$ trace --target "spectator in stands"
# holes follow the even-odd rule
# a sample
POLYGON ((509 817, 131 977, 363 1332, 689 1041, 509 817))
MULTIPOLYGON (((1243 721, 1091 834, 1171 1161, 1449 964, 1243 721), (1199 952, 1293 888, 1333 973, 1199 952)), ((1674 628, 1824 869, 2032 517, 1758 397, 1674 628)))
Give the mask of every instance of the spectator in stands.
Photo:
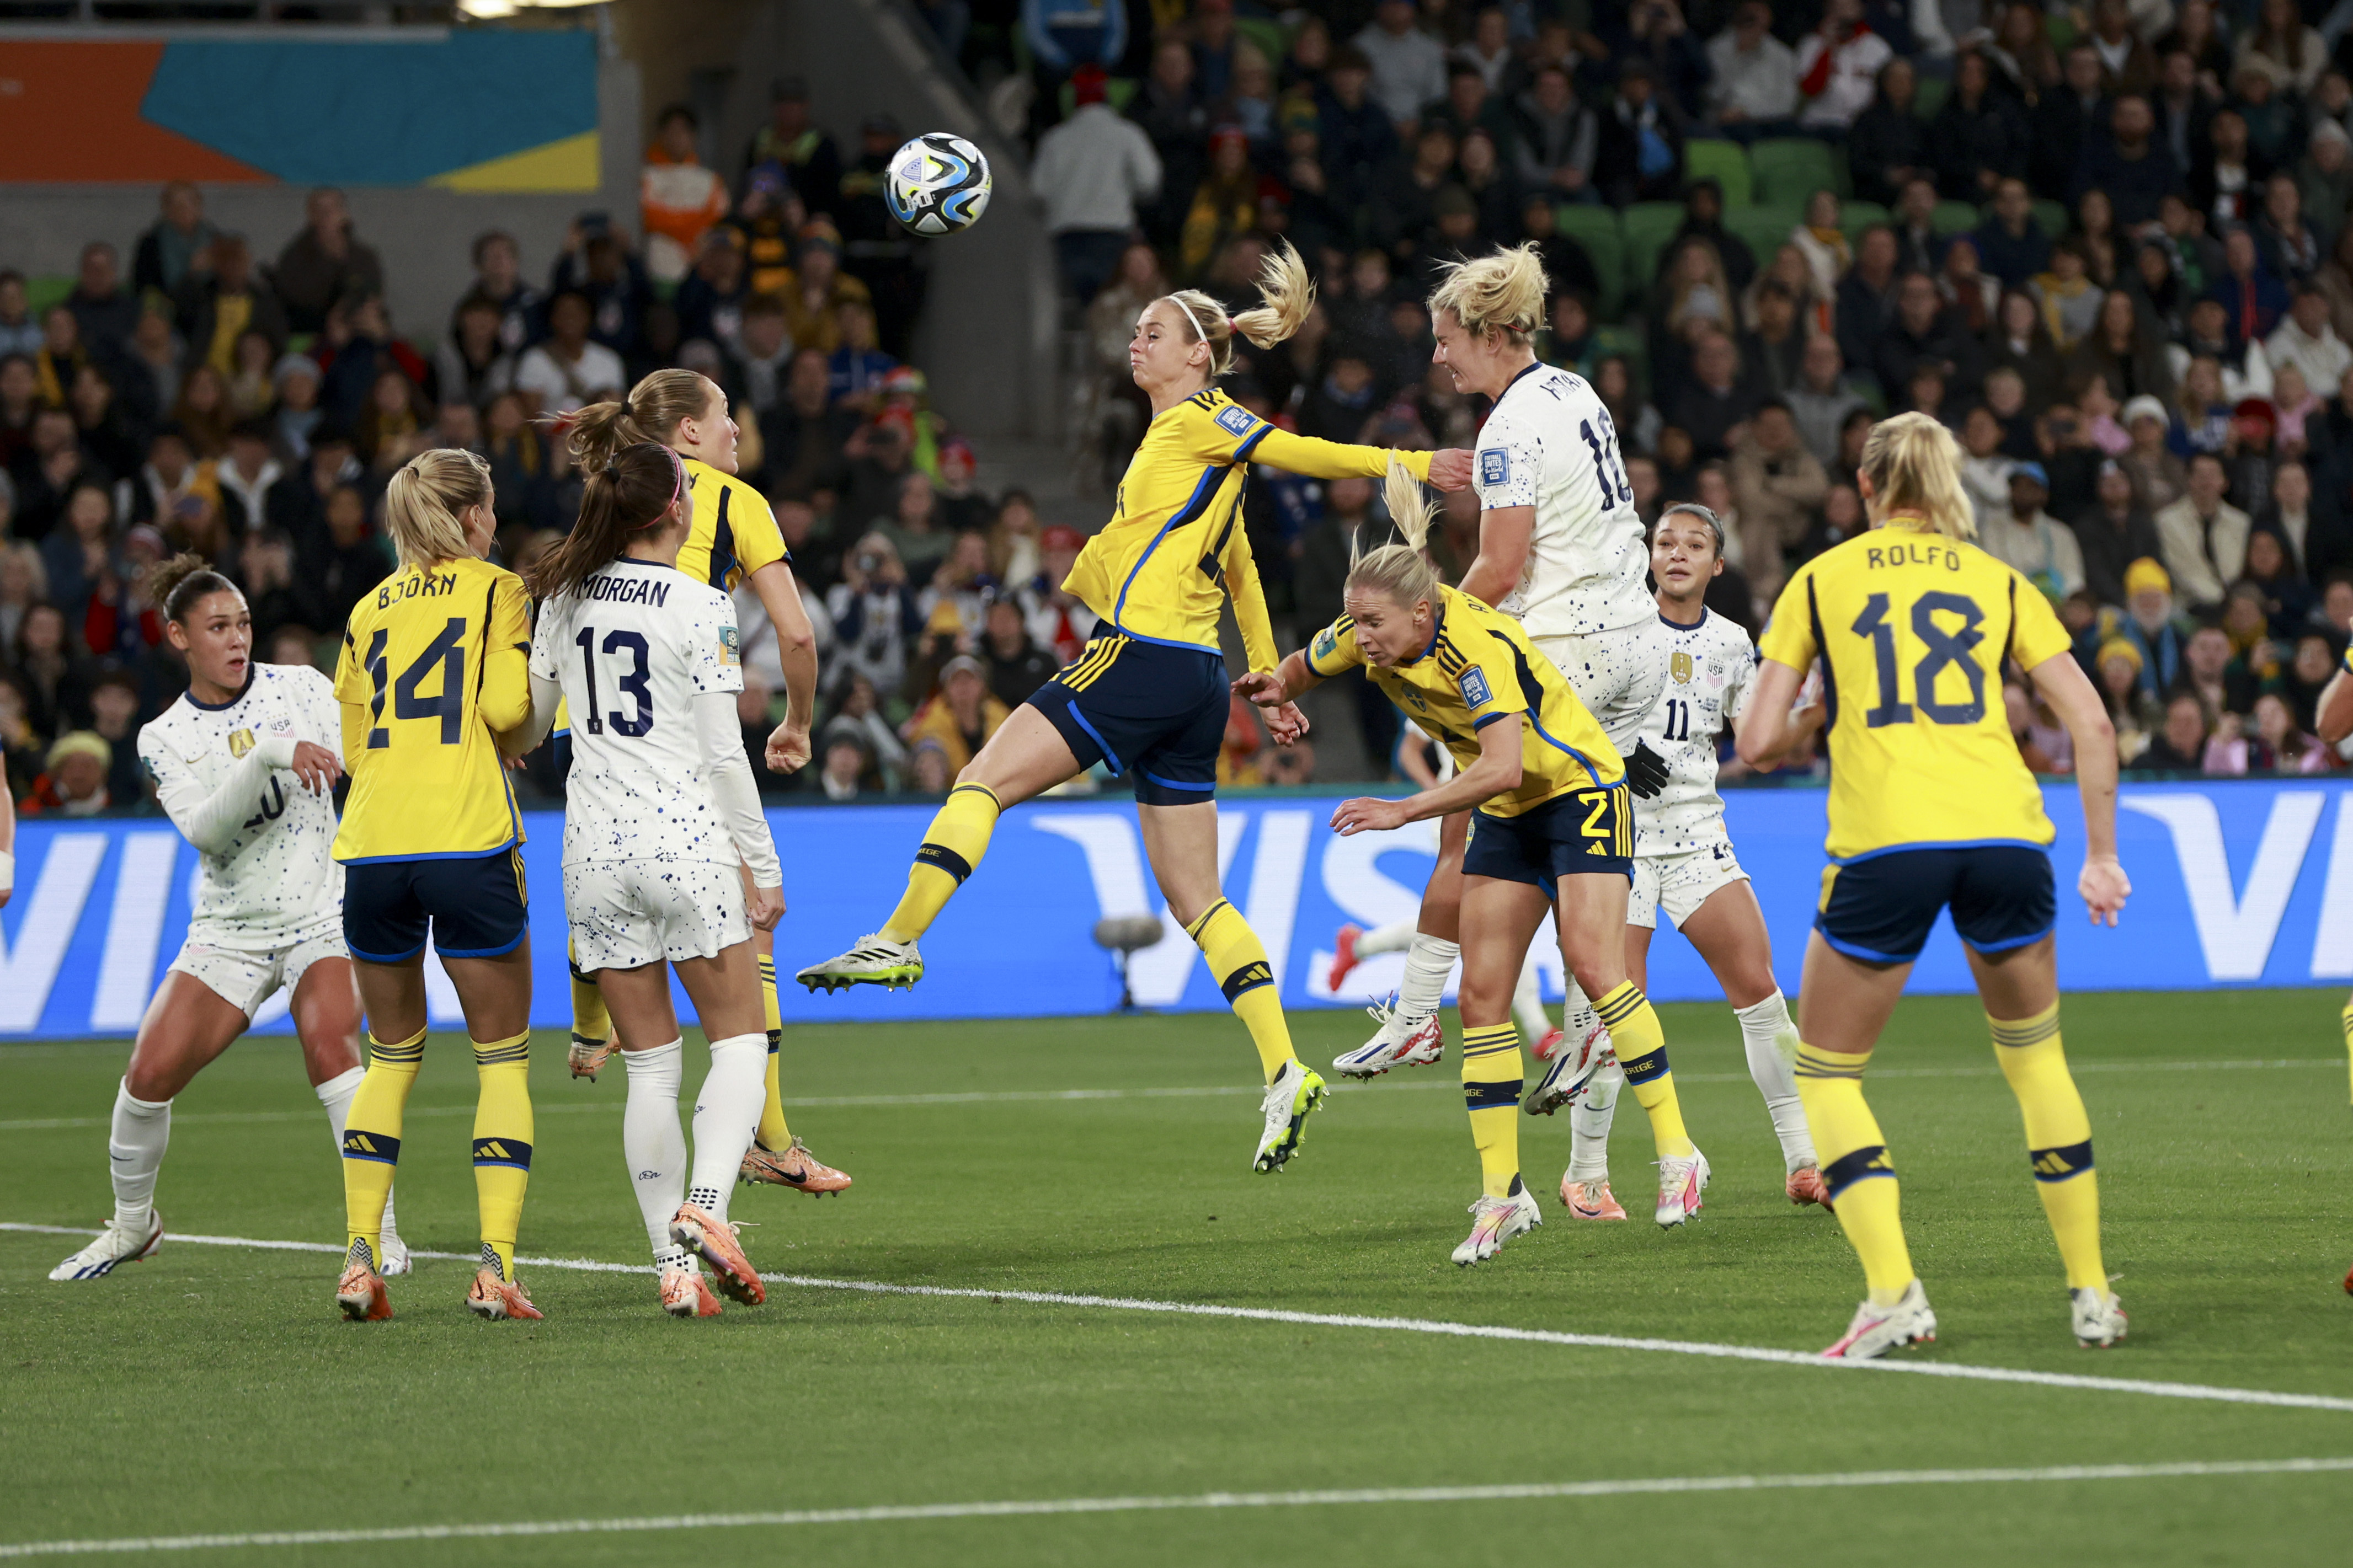
POLYGON ((1744 0, 1734 11, 1730 25, 1710 40, 1705 50, 1711 75, 1704 103, 1715 125, 1725 134, 1745 143, 1764 137, 1785 134, 1793 130, 1798 103, 1795 52, 1770 33, 1772 11, 1763 0, 1744 0))
POLYGON ((2298 286, 2288 315, 2263 342, 2265 361, 2275 375, 2282 367, 2295 365, 2308 388, 2337 387, 2353 364, 2353 347, 2348 347, 2330 324, 2327 297, 2316 287, 2306 284, 2298 286))
MULTIPOLYGON (((2175 189, 2181 176, 2169 151, 2153 137, 2154 122, 2147 100, 2135 94, 2116 97, 2105 134, 2095 132, 2069 192, 2071 200, 2079 200, 2084 190, 2097 187, 2108 193, 2118 226, 2130 230, 2157 218, 2161 199, 2175 189)), ((2107 0, 2113 7, 2120 0, 2107 0)))
POLYGON ((1912 62, 1898 57, 1881 68, 1874 99, 1854 121, 1846 137, 1855 197, 1892 206, 1905 181, 1919 175, 1935 176, 1935 162, 1925 122, 1915 112, 1917 79, 1912 62))
POLYGON ((1800 382, 1785 397, 1807 450, 1819 461, 1829 465, 1837 457, 1840 431, 1848 416, 1866 405, 1845 375, 1843 360, 1835 339, 1819 332, 1808 339, 1802 356, 1800 382))
POLYGON ((175 296, 189 275, 200 267, 205 253, 218 233, 204 216, 203 196, 193 182, 175 180, 167 183, 161 193, 159 220, 142 236, 133 257, 132 281, 133 293, 143 295, 152 289, 168 299, 175 296))
MULTIPOLYGON (((2100 53, 2090 41, 2079 37, 2064 55, 2062 83, 2036 96, 2027 122, 2030 138, 2027 175, 2034 195, 2052 200, 2067 201, 2077 165, 2087 153, 2093 134, 2104 127, 2108 112, 2100 53)), ((2198 129, 2202 138, 2202 119, 2198 129)))
POLYGON ((138 324, 139 308, 136 296, 121 287, 118 253, 111 244, 99 240, 82 247, 76 283, 64 303, 79 328, 79 341, 92 357, 110 363, 120 358, 138 324))
POLYGON ((2007 506, 1980 521, 1980 546, 2025 575, 2055 604, 2086 586, 2084 562, 2075 534, 2043 510, 2051 487, 2043 464, 2030 461, 2019 464, 2009 473, 2007 506))
POLYGON ((1841 131, 1851 126, 1873 98, 1877 75, 1896 52, 1864 24, 1862 0, 1824 0, 1820 24, 1799 43, 1795 58, 1799 89, 1806 103, 1799 119, 1808 127, 1841 131))
POLYGON ((0 268, 0 360, 15 355, 28 358, 38 351, 42 341, 42 328, 29 310, 27 288, 23 273, 12 268, 0 268))
POLYGON ((2202 612, 2220 607, 2226 584, 2237 577, 2242 563, 2250 520, 2247 513, 2225 502, 2226 468, 2220 454, 2203 451, 2193 454, 2187 466, 2187 491, 2180 500, 2155 512, 2155 520, 2162 544, 2162 558, 2176 593, 2194 610, 2202 612))
POLYGON ((570 414, 587 404, 625 392, 625 372, 618 353, 588 337, 593 310, 586 294, 568 289, 556 293, 548 305, 549 339, 526 350, 517 368, 515 388, 534 399, 537 412, 543 414, 570 414))
POLYGON ((2204 706, 2194 693, 2185 691, 2172 698, 2165 706, 2163 727, 2135 761, 2134 767, 2137 772, 2193 773, 2202 772, 2207 751, 2208 727, 2204 706))
POLYGON ((1077 106, 1071 117, 1041 137, 1030 178, 1042 195, 1064 283, 1082 303, 1092 300, 1113 273, 1138 219, 1138 203, 1157 194, 1164 170, 1149 139, 1137 125, 1116 115, 1106 101, 1106 79, 1100 65, 1082 65, 1071 79, 1077 106))
POLYGON ((2133 31, 2131 13, 2126 0, 2097 0, 2092 10, 2092 26, 2088 40, 2101 60, 2104 89, 2112 96, 2146 97, 2158 78, 2156 58, 2147 42, 2133 31))
POLYGON ((1726 458, 1738 432, 1756 410, 1759 398, 1740 384, 1737 352, 1731 339, 1720 331, 1705 331, 1698 336, 1694 345, 1692 379, 1664 415, 1670 426, 1681 429, 1690 439, 1694 458, 1702 461, 1726 458))
POLYGON ((1524 187, 1545 189, 1572 200, 1599 201, 1592 181, 1599 145, 1599 122, 1595 113, 1578 101, 1567 68, 1554 64, 1537 68, 1530 88, 1520 95, 1514 107, 1514 173, 1524 187))
POLYGON ((281 351, 294 327, 277 293, 254 277, 250 249, 241 235, 218 235, 210 247, 211 267, 191 270, 175 297, 177 322, 192 360, 208 363, 227 375, 236 371, 236 342, 246 331, 258 330, 266 334, 274 351, 281 351))
POLYGON ((664 108, 658 118, 655 142, 648 149, 640 176, 640 221, 644 235, 644 264, 656 283, 674 287, 689 271, 704 233, 726 216, 729 205, 725 182, 702 163, 697 148, 699 119, 687 105, 676 102, 664 108))
POLYGON ((1897 289, 1894 318, 1878 336, 1873 362, 1882 387, 1889 390, 1892 407, 1900 389, 1909 386, 1915 369, 1925 362, 1943 368, 1948 391, 1972 396, 1982 378, 1982 353, 1978 344, 1950 318, 1932 277, 1915 272, 1905 276, 1897 289))
POLYGON ((1417 123, 1423 108, 1447 94, 1444 45, 1417 27, 1413 0, 1377 0, 1373 21, 1355 37, 1354 47, 1370 65, 1369 96, 1398 127, 1400 138, 1417 123))
POLYGON ((112 749, 105 740, 89 730, 77 730, 59 737, 47 750, 46 770, 15 807, 20 816, 91 816, 106 810, 111 803, 106 783, 112 766, 112 749))
POLYGON ((1608 110, 1598 116, 1598 135, 1592 178, 1606 201, 1621 207, 1638 201, 1665 201, 1680 194, 1683 134, 1682 110, 1659 88, 1657 69, 1640 57, 1627 60, 1620 69, 1618 93, 1608 110))
MULTIPOLYGON (((1853 264, 1837 282, 1834 293, 1835 337, 1847 363, 1867 370, 1875 367, 1878 342, 1893 321, 1898 275, 1896 269, 1897 245, 1892 230, 1883 224, 1866 229, 1856 247, 1853 264)), ((1901 384, 1882 387, 1890 399, 1901 395, 1901 384)))
POLYGON ((832 137, 812 121, 808 107, 808 86, 802 76, 786 76, 771 84, 769 122, 754 134, 743 160, 747 170, 769 163, 778 164, 809 213, 839 217, 839 189, 842 176, 841 155, 832 137))
POLYGON ((2284 171, 2274 173, 2263 184, 2261 208, 2253 224, 2259 258, 2263 266, 2275 277, 2291 285, 2301 286, 2316 275, 2326 254, 2317 230, 2305 216, 2302 194, 2293 174, 2284 171))
POLYGON ((2278 93, 2309 96, 2328 65, 2329 47, 2317 31, 2306 25, 2295 0, 2262 0, 2253 25, 2242 43, 2234 66, 2238 72, 2252 70, 2263 75, 2278 93))
POLYGON ((1773 397, 1759 405, 1732 456, 1730 479, 1739 521, 1743 568, 1757 596, 1770 599, 1782 583, 1784 552, 1801 544, 1811 531, 1830 487, 1824 468, 1800 440, 1792 412, 1784 401, 1773 397))
POLYGON ((1039 68, 1040 82, 1057 83, 1089 68, 1104 73, 1117 67, 1128 50, 1127 10, 1121 0, 1024 0, 1019 6, 1022 36, 1039 68))
POLYGON ((1929 128, 1929 139, 1939 192, 1947 199, 1975 203, 1989 199, 2002 179, 2023 178, 2027 170, 2030 131, 2013 96, 1994 87, 1991 68, 1984 56, 1971 51, 1957 58, 1953 91, 1929 128))
POLYGON ((2145 559, 2153 562, 2162 554, 2162 543, 2153 520, 2137 500, 2129 473, 2117 460, 2110 459, 2100 464, 2095 483, 2096 503, 2073 522, 2084 587, 2102 604, 2125 605, 2133 596, 2128 583, 2130 566, 2145 559))
POLYGON ((432 363, 436 389, 442 401, 463 401, 480 407, 511 384, 516 365, 501 343, 502 312, 496 301, 481 294, 469 294, 455 313, 454 329, 437 348, 432 363))
POLYGON ((512 235, 493 229, 476 237, 470 251, 476 276, 473 286, 452 310, 451 332, 462 331, 461 318, 470 301, 487 301, 498 313, 496 342, 500 353, 517 355, 544 331, 539 316, 545 304, 545 295, 522 278, 519 248, 512 235))
POLYGON ((1039 688, 1053 676, 1058 667, 1054 658, 1037 646, 1029 637, 1018 605, 1010 596, 993 597, 987 609, 982 651, 987 666, 987 684, 990 696, 1009 710, 1020 706, 1039 688))
POLYGON ((269 494, 288 472, 272 452, 269 425, 259 418, 247 418, 231 428, 227 457, 216 466, 215 473, 229 532, 239 537, 260 532, 269 514, 269 494))
POLYGON ((280 252, 274 276, 274 286, 293 332, 316 332, 323 330, 330 309, 339 300, 354 292, 381 296, 385 282, 379 254, 356 238, 343 191, 328 186, 312 190, 305 200, 306 224, 280 252))
POLYGON ((2089 278, 2089 260, 2083 239, 2072 234, 2052 248, 2050 270, 2032 277, 2028 285, 2042 314, 2043 326, 2059 350, 2064 353, 2090 333, 2097 319, 2105 293, 2089 278))
POLYGON ((292 353, 282 355, 272 371, 272 379, 278 396, 273 420, 273 443, 281 460, 293 464, 306 459, 325 416, 318 400, 322 379, 316 363, 306 355, 292 353))

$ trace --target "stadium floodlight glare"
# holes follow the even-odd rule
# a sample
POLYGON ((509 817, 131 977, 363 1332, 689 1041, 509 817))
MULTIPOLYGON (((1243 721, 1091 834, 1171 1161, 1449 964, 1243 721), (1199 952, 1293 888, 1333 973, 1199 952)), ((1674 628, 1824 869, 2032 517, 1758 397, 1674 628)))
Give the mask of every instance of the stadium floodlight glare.
POLYGON ((1129 979, 1129 959, 1134 952, 1155 945, 1165 936, 1165 928, 1159 917, 1148 914, 1105 917, 1098 921, 1093 929, 1093 939, 1097 945, 1113 952, 1123 987, 1117 1011, 1128 1014, 1137 1010, 1129 979))
POLYGON ((605 3, 605 0, 459 0, 457 10, 468 18, 486 20, 512 17, 521 9, 564 9, 605 3))

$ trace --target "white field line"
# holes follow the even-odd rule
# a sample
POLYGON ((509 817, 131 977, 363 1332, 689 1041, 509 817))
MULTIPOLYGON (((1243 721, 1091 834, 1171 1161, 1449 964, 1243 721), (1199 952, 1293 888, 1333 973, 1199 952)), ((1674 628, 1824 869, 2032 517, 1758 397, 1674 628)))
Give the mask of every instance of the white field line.
MULTIPOLYGON (((1008 1289, 940 1287, 763 1272, 763 1280, 779 1285, 873 1294, 1071 1307, 1694 1356, 1840 1372, 1873 1372, 2237 1404, 2353 1413, 2353 1397, 1890 1358, 1864 1362, 1826 1361, 1816 1353, 1768 1347, 1530 1329, 1432 1320, 1330 1313, 1008 1289)), ((329 1243, 169 1234, 170 1242, 342 1256, 343 1247, 329 1243)), ((580 1272, 648 1274, 651 1267, 589 1259, 522 1257, 518 1264, 580 1272)), ((0 1221, 0 1231, 78 1237, 94 1234, 86 1228, 0 1221)), ((473 1262, 478 1254, 412 1250, 412 1258, 473 1262)))
MULTIPOLYGON (((1263 1095, 1262 1086, 1219 1085, 1213 1086, 945 1092, 924 1094, 785 1098, 787 1109, 874 1108, 1167 1099, 1263 1095)), ((2084 1074, 2337 1068, 2344 1065, 2337 1058, 2118 1063, 2070 1062, 2071 1072, 2084 1074)), ((253 1123, 311 1121, 322 1113, 311 1110, 175 1113, 174 1125, 253 1123)), ((1997 1078, 1996 1068, 1891 1068, 1873 1070, 1870 1079, 1997 1078)), ((106 1116, 0 1121, 0 1131, 98 1129, 111 1125, 106 1116)), ((1460 1090, 1458 1083, 1430 1076, 1378 1085, 1341 1083, 1331 1086, 1336 1091, 1460 1090)), ((591 1101, 533 1100, 535 1115, 619 1111, 618 1097, 591 1101)), ((1745 1072, 1675 1072, 1678 1083, 1750 1083, 1745 1072)), ((404 1113, 409 1118, 471 1116, 476 1108, 470 1104, 412 1107, 404 1113)))
POLYGON ((0 1543, 0 1559, 56 1555, 171 1552, 765 1527, 887 1523, 964 1519, 1405 1503, 1440 1503, 1922 1486, 2073 1482, 2344 1473, 2353 1470, 2353 1457, 2288 1459, 1623 1479, 1583 1481, 958 1502, 682 1515, 0 1543))

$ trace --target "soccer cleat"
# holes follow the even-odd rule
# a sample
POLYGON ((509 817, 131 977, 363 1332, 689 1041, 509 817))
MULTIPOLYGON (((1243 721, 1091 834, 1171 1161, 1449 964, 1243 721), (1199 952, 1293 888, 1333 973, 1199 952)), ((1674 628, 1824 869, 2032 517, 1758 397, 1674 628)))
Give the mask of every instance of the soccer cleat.
POLYGON ((1540 1205, 1515 1174, 1509 1195, 1500 1199, 1483 1194, 1468 1209, 1475 1220, 1470 1236, 1451 1252, 1451 1260, 1459 1266, 1469 1267, 1494 1257, 1507 1240, 1537 1227, 1543 1223, 1540 1205))
POLYGON ((2086 1288, 2071 1289, 2072 1326, 2080 1345, 2084 1348, 2105 1348, 2126 1337, 2128 1319, 2114 1291, 2086 1288))
POLYGON ((1788 1200, 1795 1205, 1818 1205, 1831 1213, 1833 1208, 1827 1184, 1816 1164, 1805 1164, 1788 1173, 1785 1189, 1788 1200))
POLYGON ((1531 1048, 1536 1060, 1548 1062, 1559 1052, 1566 1041, 1566 1031, 1559 1027, 1553 1027, 1531 1048))
POLYGON ((55 1281, 89 1280, 104 1277, 122 1263, 142 1260, 157 1252, 164 1234, 160 1216, 152 1213, 144 1229, 126 1230, 111 1223, 90 1243, 50 1270, 48 1278, 55 1281))
POLYGON ((700 1256, 715 1268, 717 1288, 730 1298, 747 1305, 761 1305, 765 1300, 765 1287, 740 1246, 735 1226, 718 1220, 692 1203, 681 1205, 670 1224, 670 1235, 674 1243, 700 1256))
POLYGON ((1660 1160, 1660 1194, 1655 1216, 1657 1224, 1664 1229, 1679 1226, 1696 1215, 1702 1207, 1702 1194, 1710 1175, 1710 1168, 1704 1155, 1695 1147, 1689 1157, 1660 1160))
POLYGON ((1628 1218, 1626 1211, 1615 1197, 1606 1178, 1594 1181, 1577 1181, 1565 1173, 1560 1189, 1562 1203, 1571 1215, 1577 1219, 1593 1221, 1622 1221, 1628 1218))
POLYGON ((1261 1104, 1265 1126, 1253 1163, 1256 1172, 1278 1173, 1300 1150, 1306 1118, 1320 1107, 1329 1093, 1324 1079, 1294 1058, 1285 1063, 1267 1089, 1261 1104))
POLYGON ((1860 1360, 1874 1359, 1905 1345, 1931 1342, 1936 1339, 1936 1321, 1920 1281, 1915 1278, 1894 1307, 1880 1307, 1866 1300, 1858 1309, 1844 1335, 1821 1353, 1824 1359, 1860 1360))
POLYGON ((914 942, 898 943, 877 932, 867 935, 853 949, 831 960, 802 969, 795 977, 813 994, 821 988, 828 993, 858 984, 878 984, 889 988, 912 988, 923 975, 923 964, 914 942))
POLYGON ((600 1040, 582 1036, 575 1032, 571 1037, 568 1053, 568 1064, 571 1075, 575 1079, 585 1078, 595 1083, 598 1073, 618 1048, 612 1040, 600 1040))
POLYGON ((1435 1064, 1442 1059, 1443 1041, 1442 1027, 1436 1015, 1407 1015, 1398 1010, 1394 992, 1386 1003, 1370 1004, 1365 1010, 1381 1025, 1374 1037, 1363 1046, 1335 1058, 1333 1064, 1336 1074, 1364 1080, 1382 1074, 1395 1067, 1435 1064))
POLYGON ((490 1321, 509 1320, 539 1321, 545 1315, 533 1305, 521 1283, 503 1279, 496 1268, 486 1265, 479 1269, 466 1297, 466 1307, 476 1315, 490 1321))
POLYGON ((739 1169, 739 1180, 745 1184, 766 1183, 787 1186, 818 1196, 843 1192, 852 1185, 852 1177, 822 1163, 812 1154, 799 1137, 794 1136, 786 1151, 771 1151, 755 1142, 746 1152, 739 1169))
POLYGON ((1364 935, 1363 928, 1350 922, 1340 927, 1335 937, 1335 955, 1327 975, 1327 991, 1336 994, 1347 977, 1361 963, 1356 952, 1356 942, 1364 935))
POLYGON ((1606 1028, 1596 1022, 1573 1047, 1565 1041, 1551 1058, 1545 1077, 1524 1101, 1523 1109, 1530 1115, 1551 1115, 1579 1097, 1599 1069, 1615 1062, 1613 1044, 1606 1028))
POLYGON ((658 1283, 663 1310, 671 1316, 683 1319, 713 1317, 721 1314, 723 1307, 708 1279, 699 1268, 681 1268, 664 1270, 658 1283))
POLYGON ((385 1278, 406 1276, 413 1271, 413 1263, 407 1245, 388 1226, 382 1234, 382 1254, 378 1263, 378 1272, 385 1278))
POLYGON ((382 1321, 393 1317, 387 1289, 375 1268, 375 1260, 364 1240, 354 1240, 347 1255, 347 1266, 339 1278, 335 1294, 336 1302, 348 1320, 363 1321, 382 1321))

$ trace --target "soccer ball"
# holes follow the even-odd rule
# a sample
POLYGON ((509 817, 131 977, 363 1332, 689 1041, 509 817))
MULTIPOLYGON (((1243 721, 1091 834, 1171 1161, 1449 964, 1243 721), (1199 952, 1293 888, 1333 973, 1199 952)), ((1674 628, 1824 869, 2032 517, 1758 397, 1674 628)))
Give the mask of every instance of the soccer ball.
POLYGON ((920 235, 941 236, 963 230, 977 221, 986 209, 994 184, 986 156, 968 141, 946 132, 931 132, 908 141, 891 159, 886 182, 887 201, 894 217, 903 226, 920 235))

